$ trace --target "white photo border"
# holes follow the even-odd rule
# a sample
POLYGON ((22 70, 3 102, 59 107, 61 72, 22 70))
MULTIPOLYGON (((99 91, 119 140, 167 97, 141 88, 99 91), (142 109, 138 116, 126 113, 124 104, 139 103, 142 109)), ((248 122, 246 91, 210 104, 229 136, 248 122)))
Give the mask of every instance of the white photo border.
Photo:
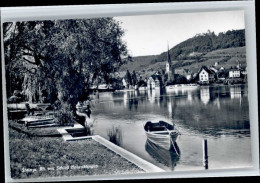
MULTIPOLYGON (((47 20, 62 19, 90 18, 99 17, 136 16, 135 15, 188 13, 222 11, 243 10, 245 19, 246 48, 248 72, 248 92, 249 108, 252 156, 253 167, 244 169, 230 169, 199 171, 184 171, 176 172, 154 173, 147 173, 128 175, 109 175, 74 177, 58 177, 27 179, 22 179, 23 183, 24 182, 35 182, 44 181, 48 182, 57 181, 67 181, 96 180, 104 180, 139 179, 170 178, 183 178, 206 177, 218 177, 241 176, 254 176, 259 175, 259 150, 258 117, 258 109, 257 76, 256 45, 255 2, 253 1, 232 1, 222 2, 197 2, 175 3, 121 4, 97 5, 84 5, 62 6, 15 7, 1 8, 1 41, 3 38, 3 22, 18 21, 47 20)), ((10 169, 10 160, 9 149, 7 115, 7 107, 5 72, 3 41, 1 42, 2 70, 3 105, 4 139, 5 173, 6 182, 19 182, 21 179, 13 179, 11 178, 10 169)))

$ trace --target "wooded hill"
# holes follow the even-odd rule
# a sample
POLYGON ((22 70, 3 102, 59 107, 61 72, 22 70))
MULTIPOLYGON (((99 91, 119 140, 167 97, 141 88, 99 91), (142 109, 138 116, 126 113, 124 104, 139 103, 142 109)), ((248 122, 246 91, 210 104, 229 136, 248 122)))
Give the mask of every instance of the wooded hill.
MULTIPOLYGON (((198 34, 191 38, 180 43, 169 50, 172 62, 175 68, 183 68, 181 67, 190 68, 194 67, 196 68, 203 64, 206 65, 212 65, 216 62, 228 67, 236 63, 234 62, 238 61, 243 64, 246 64, 245 41, 245 29, 241 30, 236 30, 228 31, 224 33, 220 33, 217 35, 213 32, 208 31, 207 33, 202 34, 198 34)), ((167 59, 167 51, 158 55, 135 57, 132 58, 133 62, 128 63, 122 66, 120 70, 123 72, 127 70, 131 71, 135 70, 143 73, 156 71, 160 71, 165 68, 165 63, 167 59)))

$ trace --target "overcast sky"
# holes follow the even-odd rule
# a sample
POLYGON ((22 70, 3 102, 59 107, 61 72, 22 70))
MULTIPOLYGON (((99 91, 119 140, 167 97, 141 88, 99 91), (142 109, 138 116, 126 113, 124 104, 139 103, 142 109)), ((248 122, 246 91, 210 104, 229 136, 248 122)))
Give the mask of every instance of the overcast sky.
POLYGON ((136 16, 116 17, 114 18, 122 22, 121 27, 125 30, 125 34, 123 40, 127 42, 129 53, 133 56, 152 55, 156 55, 161 53, 167 50, 167 40, 169 43, 169 47, 172 48, 177 44, 185 40, 194 36, 199 33, 206 33, 208 30, 213 31, 217 34, 220 32, 225 32, 229 30, 245 29, 244 16, 244 11, 223 11, 221 12, 213 12, 191 13, 168 14, 136 16))

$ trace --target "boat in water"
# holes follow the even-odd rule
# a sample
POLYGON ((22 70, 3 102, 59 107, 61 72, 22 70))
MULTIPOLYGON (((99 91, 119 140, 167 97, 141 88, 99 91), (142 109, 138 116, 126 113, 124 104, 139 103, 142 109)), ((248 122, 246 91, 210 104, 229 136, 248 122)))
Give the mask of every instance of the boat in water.
POLYGON ((111 84, 110 85, 106 84, 101 84, 97 86, 92 86, 88 89, 91 91, 108 92, 114 92, 116 89, 113 88, 111 84))
POLYGON ((172 148, 176 150, 174 144, 179 134, 178 130, 174 127, 175 126, 164 121, 154 122, 149 121, 144 125, 144 129, 146 133, 147 137, 148 140, 157 145, 163 148, 168 150, 172 149, 172 148))
POLYGON ((165 90, 169 90, 184 89, 195 89, 199 87, 199 85, 195 84, 176 84, 174 85, 169 85, 165 87, 167 89, 165 90))

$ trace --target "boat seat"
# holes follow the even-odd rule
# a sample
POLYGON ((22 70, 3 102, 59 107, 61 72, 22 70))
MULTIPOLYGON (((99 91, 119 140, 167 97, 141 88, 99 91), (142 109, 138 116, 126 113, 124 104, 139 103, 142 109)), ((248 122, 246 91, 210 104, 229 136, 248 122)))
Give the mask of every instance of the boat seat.
POLYGON ((161 126, 157 127, 152 127, 151 126, 150 131, 165 131, 167 129, 164 127, 159 127, 161 126))

